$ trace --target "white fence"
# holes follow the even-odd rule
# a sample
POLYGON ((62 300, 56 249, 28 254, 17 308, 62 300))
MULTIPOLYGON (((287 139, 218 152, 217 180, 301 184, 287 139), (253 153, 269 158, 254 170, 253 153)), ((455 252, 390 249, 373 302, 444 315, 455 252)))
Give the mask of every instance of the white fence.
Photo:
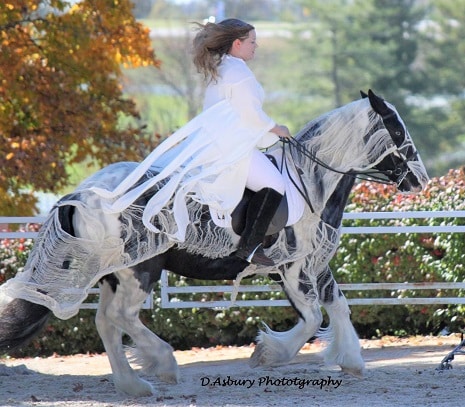
MULTIPOLYGON (((162 308, 210 308, 234 306, 290 306, 289 302, 285 299, 235 300, 233 305, 229 298, 233 290, 233 285, 191 286, 176 287, 168 284, 168 273, 164 271, 160 282, 161 288, 160 298, 162 308), (222 293, 224 299, 216 301, 181 301, 177 295, 187 293, 222 293)), ((407 297, 403 295, 407 290, 465 290, 465 282, 448 282, 418 283, 401 282, 397 283, 378 283, 344 284, 339 285, 342 291, 352 291, 385 290, 390 293, 396 292, 397 296, 390 295, 384 298, 352 298, 348 300, 350 305, 388 305, 411 304, 465 304, 465 297, 407 297)), ((344 226, 341 233, 348 234, 413 233, 465 233, 465 226, 448 225, 446 219, 465 217, 465 211, 418 211, 416 212, 377 212, 345 213, 343 218, 352 220, 363 219, 408 219, 445 218, 443 224, 438 226, 406 226, 401 224, 394 226, 344 226)), ((276 283, 269 285, 239 285, 237 298, 241 298, 241 293, 275 293, 282 290, 276 283)), ((41 223, 46 218, 40 217, 0 217, 0 224, 14 224, 41 223)), ((37 234, 33 232, 18 232, 0 231, 0 239, 7 238, 34 238, 37 234)), ((143 308, 153 308, 153 296, 150 295, 143 308)), ((84 303, 80 308, 96 308, 96 303, 84 303)), ((93 289, 91 294, 97 294, 99 289, 93 289)))

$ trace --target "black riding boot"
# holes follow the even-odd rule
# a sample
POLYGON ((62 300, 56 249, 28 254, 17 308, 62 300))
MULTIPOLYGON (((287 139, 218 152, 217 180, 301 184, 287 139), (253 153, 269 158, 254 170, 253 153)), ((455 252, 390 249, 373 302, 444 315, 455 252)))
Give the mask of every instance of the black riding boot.
POLYGON ((237 256, 252 263, 267 266, 274 266, 273 260, 266 256, 263 250, 262 243, 269 225, 272 220, 275 213, 279 206, 283 196, 275 190, 271 188, 264 188, 256 193, 250 201, 247 209, 246 224, 240 240, 238 246, 237 256))

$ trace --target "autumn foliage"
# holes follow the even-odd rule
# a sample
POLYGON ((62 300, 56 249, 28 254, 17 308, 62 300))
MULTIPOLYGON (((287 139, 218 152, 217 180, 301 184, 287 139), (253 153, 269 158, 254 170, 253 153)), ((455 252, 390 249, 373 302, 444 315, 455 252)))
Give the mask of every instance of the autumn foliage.
POLYGON ((122 67, 159 66, 151 45, 148 30, 133 18, 131 0, 83 0, 72 5, 65 0, 4 0, 0 5, 0 214, 5 215, 25 215, 31 212, 34 200, 25 189, 57 191, 65 185, 68 179, 66 169, 69 164, 82 162, 91 157, 99 166, 122 160, 140 159, 140 153, 149 142, 141 129, 135 104, 123 96, 121 84, 122 67))

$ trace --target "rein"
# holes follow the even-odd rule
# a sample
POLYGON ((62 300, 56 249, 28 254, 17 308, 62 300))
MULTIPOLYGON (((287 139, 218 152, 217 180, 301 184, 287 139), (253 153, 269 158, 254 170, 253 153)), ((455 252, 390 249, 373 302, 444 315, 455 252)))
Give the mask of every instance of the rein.
POLYGON ((292 153, 291 149, 294 148, 299 153, 303 155, 322 167, 330 171, 344 175, 350 176, 356 179, 371 181, 388 185, 398 184, 394 182, 381 177, 379 174, 386 176, 393 175, 400 175, 403 173, 396 171, 401 169, 398 167, 394 170, 388 170, 384 171, 378 170, 372 170, 360 172, 350 171, 342 171, 332 167, 319 159, 316 155, 309 150, 300 142, 294 139, 282 140, 283 144, 283 150, 285 150, 285 145, 289 143, 289 151, 292 153))
POLYGON ((286 144, 290 144, 291 139, 287 139, 281 138, 283 149, 281 167, 281 173, 283 170, 284 165, 285 167, 289 178, 296 189, 300 194, 303 198, 313 213, 315 212, 312 204, 306 187, 303 181, 302 176, 302 172, 296 168, 296 172, 299 178, 300 186, 298 184, 294 179, 291 174, 288 165, 288 161, 286 158, 286 144))
MULTIPOLYGON (((401 160, 401 165, 396 165, 394 170, 371 170, 362 172, 348 171, 341 171, 327 164, 319 159, 313 152, 308 149, 300 142, 294 139, 287 139, 281 138, 282 146, 283 150, 281 166, 282 173, 284 166, 290 179, 294 186, 304 199, 312 212, 314 211, 308 192, 302 177, 302 170, 295 169, 300 181, 300 187, 291 175, 286 157, 286 145, 291 155, 293 149, 325 169, 340 174, 349 176, 359 180, 371 181, 387 185, 400 185, 410 171, 407 164, 409 158, 402 155, 397 147, 398 156, 401 160), (382 178, 391 175, 395 175, 398 177, 395 182, 382 178)), ((415 158, 417 151, 413 155, 410 159, 415 158)))

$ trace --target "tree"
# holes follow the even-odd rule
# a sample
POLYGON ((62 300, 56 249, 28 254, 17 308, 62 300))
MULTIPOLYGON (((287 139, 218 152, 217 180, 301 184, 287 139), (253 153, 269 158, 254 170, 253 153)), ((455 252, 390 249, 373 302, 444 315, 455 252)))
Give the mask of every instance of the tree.
POLYGON ((463 22, 465 1, 445 0, 422 2, 415 0, 374 0, 375 5, 374 12, 369 17, 369 21, 376 22, 372 36, 374 48, 383 43, 393 44, 381 65, 383 69, 375 76, 374 85, 377 89, 381 89, 384 96, 395 105, 402 114, 432 176, 442 174, 450 168, 463 163, 464 155, 454 158, 450 156, 450 152, 461 150, 460 141, 464 142, 464 110, 463 95, 464 83, 463 76, 456 66, 462 66, 465 61, 463 54, 464 47, 462 39, 465 33, 463 22))
POLYGON ((308 89, 310 96, 321 106, 328 110, 354 99, 359 89, 371 88, 394 104, 404 119, 428 168, 430 175, 438 175, 453 165, 463 161, 464 155, 457 156, 457 161, 443 159, 444 155, 460 146, 460 141, 465 142, 464 127, 463 76, 457 67, 463 65, 464 59, 462 50, 465 31, 463 21, 465 1, 458 2, 451 0, 428 1, 408 0, 337 0, 329 2, 321 0, 300 0, 306 12, 306 19, 301 35, 301 60, 306 62, 301 89, 308 89))
POLYGON ((121 126, 121 118, 132 118, 132 123, 137 123, 138 113, 133 102, 124 97, 119 80, 122 74, 121 67, 158 66, 158 61, 151 46, 148 30, 135 20, 132 14, 132 3, 128 0, 84 0, 71 4, 71 0, 7 0, 0 4, 0 167, 0 213, 7 215, 32 213, 34 200, 29 190, 59 191, 68 182, 67 166, 92 158, 99 166, 121 160, 140 159, 139 151, 149 142, 139 126, 121 126))
MULTIPOLYGON (((322 99, 327 101, 324 105, 326 110, 341 106, 357 97, 360 89, 366 90, 367 85, 371 80, 370 72, 361 65, 362 61, 366 61, 372 51, 367 30, 363 23, 373 6, 372 1, 352 0, 336 0, 331 2, 319 0, 300 0, 306 11, 307 18, 299 34, 303 57, 302 61, 307 62, 304 66, 303 80, 312 87, 309 90, 320 103, 322 99)), ((309 89, 308 85, 300 87, 309 89)))
POLYGON ((157 42, 163 50, 163 60, 171 68, 167 69, 162 67, 157 72, 160 81, 168 86, 174 91, 176 95, 185 100, 187 107, 187 113, 188 119, 191 119, 201 111, 203 99, 204 87, 199 74, 196 70, 193 63, 191 54, 193 37, 196 33, 187 27, 183 34, 179 34, 175 42, 171 39, 167 41, 166 39, 158 38, 157 42))
POLYGON ((187 116, 184 121, 190 120, 200 112, 202 107, 204 88, 201 76, 196 70, 192 60, 192 44, 193 38, 196 33, 192 24, 186 24, 186 27, 175 30, 168 37, 154 35, 154 41, 156 41, 158 53, 162 57, 163 63, 159 69, 150 69, 154 75, 149 79, 152 83, 156 83, 167 87, 173 95, 179 98, 180 102, 187 105, 187 116))
POLYGON ((431 2, 431 12, 430 19, 424 23, 423 30, 425 35, 423 64, 425 73, 425 79, 423 83, 426 95, 430 97, 431 108, 429 114, 425 114, 422 118, 435 132, 431 139, 431 147, 442 153, 435 163, 436 171, 442 173, 452 167, 462 166, 465 159, 464 149, 465 141, 465 100, 464 95, 465 79, 461 68, 465 65, 465 44, 463 40, 465 33, 465 0, 436 0, 431 2))

